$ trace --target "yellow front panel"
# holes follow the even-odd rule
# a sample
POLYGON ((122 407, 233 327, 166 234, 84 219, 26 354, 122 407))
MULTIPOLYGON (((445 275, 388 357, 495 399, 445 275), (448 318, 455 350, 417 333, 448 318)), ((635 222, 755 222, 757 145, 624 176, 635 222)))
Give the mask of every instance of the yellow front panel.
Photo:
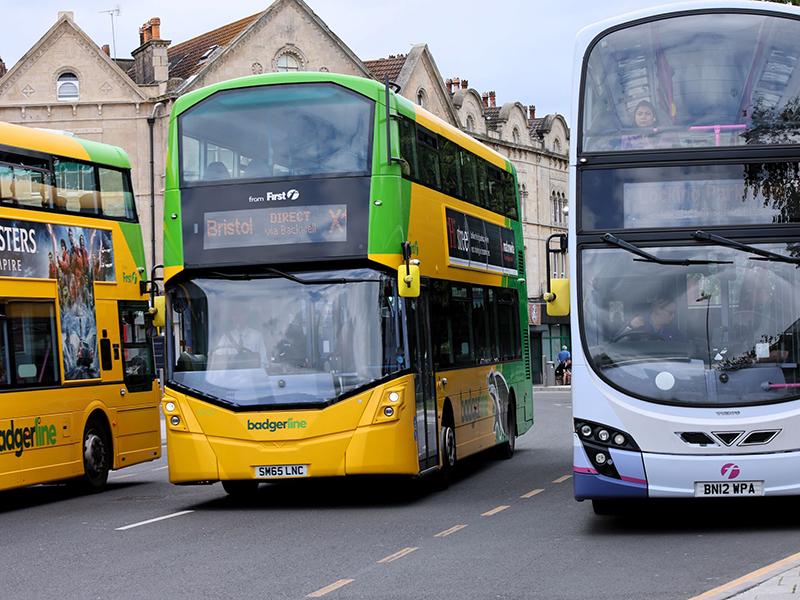
POLYGON ((55 134, 27 127, 0 122, 0 143, 7 146, 22 148, 90 161, 90 156, 83 146, 76 140, 66 135, 55 134))
POLYGON ((413 376, 405 376, 322 409, 305 409, 252 412, 235 412, 168 390, 164 400, 174 402, 176 407, 172 413, 165 409, 168 421, 168 452, 171 481, 176 483, 222 479, 253 479, 256 466, 295 464, 309 464, 309 476, 338 476, 360 473, 403 473, 411 475, 419 471, 413 430, 414 400, 413 376), (394 415, 387 419, 383 411, 391 391, 398 391, 400 399, 392 404, 394 415), (173 414, 179 417, 180 425, 172 425, 169 420, 173 414))

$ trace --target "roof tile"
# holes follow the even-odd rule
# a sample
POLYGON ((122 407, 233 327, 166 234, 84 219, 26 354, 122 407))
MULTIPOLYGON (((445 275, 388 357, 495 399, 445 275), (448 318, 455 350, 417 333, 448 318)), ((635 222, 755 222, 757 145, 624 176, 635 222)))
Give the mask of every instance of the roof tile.
POLYGON ((387 77, 391 81, 396 81, 406 61, 407 55, 401 54, 399 55, 391 55, 388 57, 364 61, 364 63, 376 79, 383 82, 387 77))

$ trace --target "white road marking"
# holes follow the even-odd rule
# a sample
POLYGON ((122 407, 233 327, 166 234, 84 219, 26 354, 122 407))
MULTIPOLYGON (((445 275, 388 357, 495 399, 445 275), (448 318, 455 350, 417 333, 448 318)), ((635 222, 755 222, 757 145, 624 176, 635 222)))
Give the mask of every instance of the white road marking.
POLYGON ((329 585, 307 595, 306 598, 316 598, 321 597, 327 594, 353 582, 355 579, 341 579, 329 585))
POLYGON ((171 514, 155 518, 132 524, 121 527, 114 529, 117 531, 122 531, 164 520, 169 519, 187 514, 194 512, 194 510, 184 510, 171 514))
POLYGON ((486 512, 482 513, 481 517, 482 516, 492 516, 496 514, 509 508, 510 508, 510 505, 500 505, 486 512))
POLYGON ((545 490, 543 489, 534 489, 527 493, 522 495, 521 498, 527 499, 537 495, 543 492, 545 490))
POLYGON ((417 550, 417 547, 407 547, 386 557, 377 561, 380 564, 386 564, 392 562, 401 558, 417 550))
POLYGON ((551 483, 559 484, 564 482, 570 479, 573 476, 568 474, 558 478, 552 481, 554 482, 551 483))
POLYGON ((436 537, 446 537, 450 535, 467 527, 467 524, 459 524, 438 533, 433 536, 436 537))

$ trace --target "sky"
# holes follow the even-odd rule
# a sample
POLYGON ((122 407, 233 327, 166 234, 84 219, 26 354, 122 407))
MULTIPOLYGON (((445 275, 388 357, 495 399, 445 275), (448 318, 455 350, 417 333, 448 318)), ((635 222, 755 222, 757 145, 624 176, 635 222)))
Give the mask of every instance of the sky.
MULTIPOLYGON (((584 26, 603 19, 646 7, 666 4, 669 0, 507 0, 503 2, 460 0, 305 0, 312 10, 363 60, 407 52, 414 44, 427 42, 443 78, 469 79, 469 86, 481 92, 496 90, 498 105, 513 101, 537 106, 537 116, 558 112, 569 118, 575 34, 584 26)), ((107 0, 0 0, 5 23, 24 23, 25 27, 6 27, 0 40, 0 56, 9 68, 55 23, 59 11, 73 11, 76 23, 99 45, 112 43, 111 17, 107 11, 119 8, 119 16, 114 17, 116 56, 127 59, 138 44, 138 28, 151 17, 161 17, 161 37, 176 43, 265 9, 271 4, 270 0, 107 0)))

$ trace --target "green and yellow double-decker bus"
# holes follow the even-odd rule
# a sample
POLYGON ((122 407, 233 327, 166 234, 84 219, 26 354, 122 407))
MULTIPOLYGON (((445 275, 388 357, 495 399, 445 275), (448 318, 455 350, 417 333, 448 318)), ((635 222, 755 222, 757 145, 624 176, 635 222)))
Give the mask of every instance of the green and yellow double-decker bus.
POLYGON ((126 153, 119 148, 55 133, 0 122, 0 490, 47 482, 75 479, 92 491, 105 486, 109 471, 161 457, 159 389, 155 383, 148 323, 148 300, 140 285, 145 269, 143 245, 130 180, 130 164, 126 153))
POLYGON ((229 494, 253 491, 262 480, 366 474, 416 475, 438 470, 449 473, 456 460, 492 447, 510 458, 517 437, 533 424, 522 235, 515 175, 511 162, 373 80, 325 73, 282 73, 248 77, 210 86, 179 98, 171 113, 165 205, 165 277, 168 362, 164 402, 171 482, 183 484, 221 481, 229 494))

